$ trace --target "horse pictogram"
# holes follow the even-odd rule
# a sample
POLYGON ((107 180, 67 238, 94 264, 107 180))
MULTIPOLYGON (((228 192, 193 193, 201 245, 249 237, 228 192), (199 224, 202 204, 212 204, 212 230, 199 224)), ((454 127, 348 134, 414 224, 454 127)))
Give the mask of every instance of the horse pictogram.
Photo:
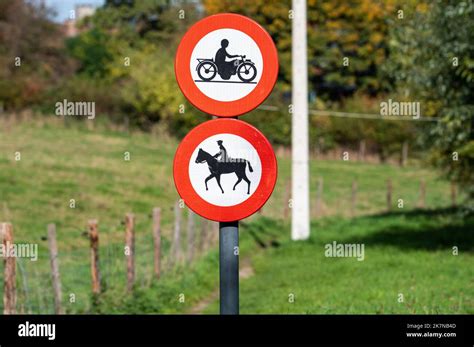
POLYGON ((215 178, 222 193, 224 194, 224 191, 221 185, 220 179, 222 174, 236 173, 238 179, 232 188, 235 192, 236 187, 242 180, 246 181, 248 185, 247 194, 250 194, 250 186, 251 182, 246 175, 246 167, 248 164, 249 171, 253 173, 253 168, 248 160, 239 158, 235 159, 228 156, 227 151, 223 145, 223 141, 219 140, 218 143, 220 151, 216 155, 212 155, 201 148, 199 148, 198 154, 195 163, 199 164, 202 163, 207 163, 209 169, 211 174, 205 179, 206 192, 208 189, 208 181, 215 178))

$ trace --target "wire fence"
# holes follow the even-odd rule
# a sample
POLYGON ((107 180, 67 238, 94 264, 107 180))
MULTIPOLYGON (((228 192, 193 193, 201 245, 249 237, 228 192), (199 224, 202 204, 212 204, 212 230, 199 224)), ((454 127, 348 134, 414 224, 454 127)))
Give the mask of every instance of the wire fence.
MULTIPOLYGON (((128 285, 127 270, 127 258, 131 256, 134 260, 134 275, 133 287, 145 287, 150 285, 152 281, 157 280, 154 258, 157 251, 150 219, 138 221, 133 229, 134 239, 134 246, 129 254, 126 249, 125 243, 117 240, 117 234, 121 233, 125 239, 124 226, 98 224, 99 241, 98 246, 98 268, 101 294, 112 290, 125 293, 128 285)), ((16 275, 13 279, 0 275, 1 282, 14 281, 16 296, 13 304, 16 308, 14 313, 27 314, 53 314, 57 312, 52 284, 51 260, 47 254, 51 251, 41 242, 38 246, 38 258, 35 262, 27 258, 16 257, 16 275)), ((187 208, 178 207, 182 216, 179 227, 172 226, 180 235, 180 245, 174 245, 169 232, 162 233, 160 243, 160 276, 166 276, 173 273, 177 267, 188 267, 216 245, 217 238, 212 236, 216 231, 217 223, 205 220, 190 212, 187 208), (192 230, 187 230, 186 218, 193 218, 192 230), (174 259, 173 248, 178 248, 182 251, 177 254, 178 258, 174 259), (194 235, 191 243, 188 238, 191 231, 194 235), (193 257, 188 256, 192 253, 193 257)), ((61 303, 65 313, 90 313, 94 304, 91 288, 93 281, 91 277, 91 258, 92 248, 87 246, 89 235, 82 233, 76 245, 66 249, 59 247, 58 257, 60 273, 61 303)), ((58 228, 58 243, 63 246, 62 236, 66 234, 68 229, 62 230, 58 228)), ((0 236, 1 231, 7 223, 1 223, 0 236)), ((0 306, 5 313, 5 306, 0 306)))
MULTIPOLYGON (((161 235, 158 250, 156 240, 156 221, 152 215, 133 217, 133 230, 134 240, 132 252, 127 255, 125 237, 127 224, 119 221, 113 224, 98 223, 98 261, 96 265, 99 274, 100 294, 114 291, 125 294, 130 284, 130 278, 126 275, 130 270, 130 264, 127 260, 130 255, 134 257, 133 270, 135 275, 133 279, 132 288, 149 286, 153 281, 159 281, 156 270, 156 252, 159 252, 160 277, 173 274, 177 267, 181 269, 188 268, 217 244, 217 223, 203 219, 188 210, 182 202, 176 203, 174 208, 162 212, 175 216, 171 226, 159 226, 161 235)), ((325 182, 322 177, 312 177, 311 208, 312 218, 320 218, 325 216, 340 215, 351 217, 374 212, 386 212, 403 208, 419 208, 436 207, 457 204, 458 194, 456 185, 439 181, 413 180, 406 182, 389 179, 380 182, 381 189, 373 191, 373 177, 354 179, 344 178, 344 185, 328 177, 325 182)), ((60 273, 60 301, 66 313, 87 313, 93 311, 94 297, 91 289, 93 285, 94 251, 91 234, 73 226, 59 226, 58 231, 58 257, 60 273), (71 245, 66 239, 72 237, 77 241, 71 245)), ((15 302, 9 304, 15 312, 5 312, 7 302, 12 299, 5 294, 2 309, 5 313, 46 314, 58 313, 58 309, 55 305, 54 277, 49 255, 51 251, 46 242, 38 243, 38 260, 34 261, 24 258, 16 258, 16 276, 7 278, 7 264, 0 278, 4 283, 12 280, 15 288, 15 302)), ((274 194, 259 214, 289 222, 291 215, 292 196, 291 191, 291 182, 289 178, 279 180, 274 194)), ((0 223, 0 235, 5 232, 8 225, 14 231, 14 226, 4 223, 0 223)))
MULTIPOLYGON (((383 116, 380 114, 364 113, 346 112, 327 110, 319 110, 309 109, 307 113, 319 116, 326 116, 347 118, 366 119, 370 119, 392 121, 406 121, 429 122, 436 122, 440 121, 440 117, 425 117, 421 116, 417 117, 409 116, 401 116, 389 115, 383 116)), ((286 113, 290 114, 287 109, 283 110, 277 106, 269 105, 261 105, 257 108, 265 111, 286 113)))

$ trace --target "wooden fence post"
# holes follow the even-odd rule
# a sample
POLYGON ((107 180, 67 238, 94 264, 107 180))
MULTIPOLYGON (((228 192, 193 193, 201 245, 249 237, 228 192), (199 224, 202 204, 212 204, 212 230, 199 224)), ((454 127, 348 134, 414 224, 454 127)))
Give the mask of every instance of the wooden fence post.
POLYGON ((420 183, 420 193, 418 207, 420 208, 424 208, 425 206, 426 188, 426 184, 424 180, 421 180, 420 183))
POLYGON ((322 216, 322 212, 323 198, 322 196, 323 192, 323 179, 321 176, 318 180, 318 184, 316 202, 315 206, 316 210, 316 216, 318 217, 322 216))
POLYGON ((188 214, 187 235, 187 253, 188 263, 192 263, 193 259, 194 259, 195 245, 195 224, 194 219, 195 215, 193 211, 190 209, 188 209, 188 214))
POLYGON ((154 273, 157 279, 159 279, 161 274, 161 208, 153 208, 153 226, 154 248, 154 273))
POLYGON ((92 290, 93 294, 98 295, 101 291, 101 284, 99 266, 99 243, 98 224, 97 220, 90 220, 88 223, 89 235, 90 239, 91 255, 91 270, 92 286, 92 290))
POLYGON ((291 191, 291 179, 288 179, 285 189, 284 202, 284 207, 283 214, 284 220, 288 220, 289 218, 290 207, 291 191))
POLYGON ((180 261, 181 257, 181 214, 180 201, 178 200, 175 205, 174 210, 175 217, 174 228, 173 243, 172 247, 171 262, 170 262, 172 265, 180 261))
POLYGON ((209 229, 208 231, 209 226, 209 222, 207 219, 203 218, 201 221, 201 230, 200 241, 200 245, 199 249, 201 254, 206 252, 209 248, 209 229))
POLYGON ((320 137, 319 136, 317 145, 318 151, 318 159, 323 158, 324 156, 324 146, 325 148, 324 141, 325 143, 324 138, 320 137))
POLYGON ((356 209, 357 191, 357 182, 355 179, 352 183, 351 200, 351 216, 354 217, 355 215, 356 209))
POLYGON ((392 207, 392 183, 391 179, 388 179, 387 182, 387 192, 386 197, 387 207, 387 211, 391 211, 392 207))
POLYGON ((135 222, 133 213, 127 213, 125 217, 125 248, 126 246, 125 253, 126 257, 127 277, 127 289, 130 293, 132 291, 135 279, 135 261, 134 263, 135 245, 134 228, 135 222))
POLYGON ((456 207, 457 205, 457 189, 456 185, 454 181, 451 181, 451 203, 452 207, 456 207))
POLYGON ((54 299, 55 314, 64 314, 64 311, 62 307, 62 297, 60 277, 59 267, 58 252, 56 236, 56 228, 55 224, 49 224, 47 228, 48 230, 48 244, 50 252, 50 261, 52 276, 52 280, 54 299))
POLYGON ((211 246, 213 246, 219 243, 219 222, 214 222, 214 221, 210 224, 212 224, 211 231, 211 246))
MULTIPOLYGON (((5 256, 4 261, 4 294, 3 298, 4 310, 4 314, 16 314, 16 258, 13 256, 5 256)), ((13 228, 11 223, 0 223, 0 236, 2 236, 3 242, 3 246, 6 251, 13 247, 13 228)))
POLYGON ((365 139, 361 139, 359 143, 359 161, 364 161, 365 159, 366 147, 366 143, 365 139))
POLYGON ((405 167, 407 163, 408 157, 408 142, 406 141, 404 141, 402 147, 402 154, 400 163, 402 167, 405 167))

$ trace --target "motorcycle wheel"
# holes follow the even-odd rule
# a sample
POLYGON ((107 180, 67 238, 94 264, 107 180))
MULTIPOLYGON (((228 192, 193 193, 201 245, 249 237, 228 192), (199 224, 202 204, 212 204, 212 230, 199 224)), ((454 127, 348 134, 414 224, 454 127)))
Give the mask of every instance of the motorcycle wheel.
POLYGON ((215 64, 211 62, 203 62, 201 63, 200 63, 197 69, 198 76, 204 81, 210 81, 216 76, 217 72, 217 68, 215 64))
POLYGON ((255 65, 248 63, 243 63, 237 67, 237 74, 240 80, 244 82, 250 82, 254 80, 256 76, 257 72, 255 65))

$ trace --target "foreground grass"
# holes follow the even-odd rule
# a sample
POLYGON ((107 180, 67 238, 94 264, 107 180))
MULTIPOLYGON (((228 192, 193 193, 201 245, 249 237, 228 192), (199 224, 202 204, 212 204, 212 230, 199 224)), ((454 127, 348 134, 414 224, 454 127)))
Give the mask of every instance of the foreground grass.
MULTIPOLYGON (((152 281, 148 286, 136 286, 132 294, 124 294, 123 290, 119 288, 109 290, 101 296, 96 305, 90 310, 95 313, 124 314, 188 313, 193 312, 196 305, 204 300, 208 302, 209 296, 215 296, 219 285, 219 258, 218 249, 215 248, 188 266, 182 264, 166 272, 164 277, 157 281, 152 281)), ((262 231, 252 223, 240 222, 240 234, 239 251, 241 258, 246 258, 259 249, 262 244, 270 244, 278 235, 272 232, 262 231)))
MULTIPOLYGON (((270 247, 251 256, 255 276, 241 282, 240 293, 240 303, 241 313, 300 313, 321 314, 392 313, 405 314, 474 313, 474 217, 464 217, 459 213, 446 210, 420 211, 361 217, 354 220, 326 219, 313 223, 310 240, 303 242, 289 241, 289 228, 269 220, 262 220, 252 226, 253 230, 271 230, 279 235, 277 247, 270 247), (365 245, 365 259, 359 262, 356 258, 331 258, 325 256, 325 245, 334 241, 341 243, 361 243, 365 245), (453 255, 453 246, 458 247, 459 255, 453 255), (404 301, 399 302, 401 293, 404 301), (294 303, 289 300, 294 295, 294 303)), ((207 308, 206 313, 218 313, 218 302, 207 308)))
MULTIPOLYGON (((108 130, 96 125, 95 129, 86 127, 84 123, 63 123, 52 116, 39 120, 35 119, 25 122, 6 122, 0 118, 0 222, 8 221, 14 224, 15 243, 38 243, 40 256, 37 262, 19 259, 17 280, 19 311, 29 313, 53 313, 53 307, 46 230, 47 223, 56 223, 64 305, 68 313, 104 311, 104 307, 113 312, 120 312, 133 298, 125 292, 125 259, 123 246, 124 234, 123 219, 126 212, 133 212, 136 217, 136 264, 137 292, 144 291, 150 285, 165 297, 171 293, 188 293, 191 286, 196 295, 188 295, 190 305, 213 290, 218 270, 212 260, 203 255, 194 266, 167 270, 159 285, 153 281, 153 242, 151 232, 151 210, 157 206, 162 208, 163 250, 166 257, 170 248, 170 237, 173 225, 173 207, 177 197, 172 178, 172 161, 178 141, 169 137, 136 132, 128 133, 108 130), (89 241, 85 232, 88 219, 99 219, 101 276, 106 293, 101 307, 91 306, 90 288, 89 241), (201 288, 199 277, 191 285, 186 274, 193 271, 197 274, 210 274, 201 288), (75 207, 71 209, 71 199, 75 199, 75 207), (22 160, 15 160, 18 153, 22 160), (127 152, 131 160, 125 160, 127 152)), ((357 214, 373 213, 385 208, 385 181, 392 178, 394 189, 394 202, 403 197, 405 210, 416 207, 419 181, 424 178, 427 188, 426 203, 430 208, 449 205, 449 184, 437 178, 436 172, 413 167, 402 169, 394 166, 338 161, 311 161, 311 193, 314 200, 318 177, 324 178, 324 211, 325 215, 349 216, 351 181, 357 179, 359 188, 357 214)), ((265 216, 281 220, 286 203, 286 188, 290 175, 290 162, 288 158, 279 158, 279 178, 273 195, 263 210, 265 216)), ((188 308, 173 301, 167 304, 160 302, 145 312, 185 312, 188 308)), ((201 220, 196 222, 199 234, 201 220)), ((183 247, 187 240, 183 236, 183 247)), ((0 270, 0 282, 3 274, 0 270)))

